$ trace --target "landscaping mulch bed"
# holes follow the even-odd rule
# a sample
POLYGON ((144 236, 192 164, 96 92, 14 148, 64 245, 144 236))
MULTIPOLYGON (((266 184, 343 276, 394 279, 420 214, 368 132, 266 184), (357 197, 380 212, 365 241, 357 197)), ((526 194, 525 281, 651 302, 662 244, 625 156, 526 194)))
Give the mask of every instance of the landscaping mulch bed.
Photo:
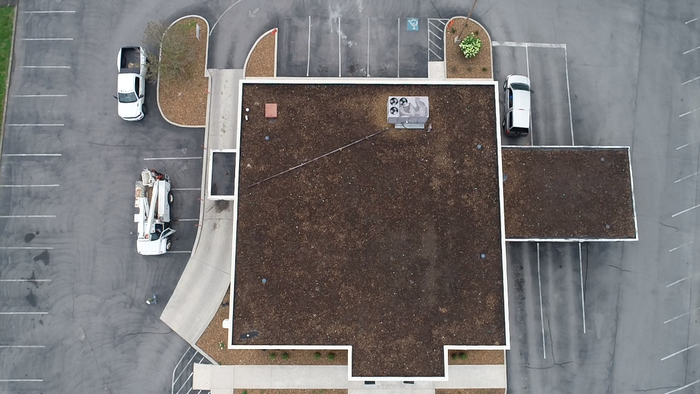
POLYGON ((205 75, 208 38, 206 22, 199 18, 192 17, 181 20, 175 26, 181 24, 190 27, 191 34, 187 35, 187 40, 181 44, 196 47, 195 55, 187 67, 191 68, 187 72, 190 78, 181 78, 169 80, 160 80, 158 84, 159 94, 159 104, 163 117, 172 122, 185 126, 196 126, 205 127, 208 91, 208 79, 205 75), (200 39, 196 38, 196 26, 198 22, 201 28, 200 39))
POLYGON ((474 78, 493 79, 493 71, 491 68, 492 46, 488 35, 482 26, 470 20, 465 29, 466 18, 454 18, 445 30, 445 48, 446 74, 447 78, 474 78), (477 38, 481 39, 481 47, 478 54, 474 58, 466 59, 459 47, 459 43, 471 33, 475 34, 477 38))
POLYGON ((444 376, 443 344, 505 345, 505 334, 495 106, 494 86, 295 85, 246 83, 243 88, 243 107, 250 108, 249 119, 241 125, 239 196, 235 271, 234 340, 235 345, 352 345, 353 376, 444 376), (388 96, 429 96, 432 131, 389 129, 386 118, 388 96), (385 129, 381 134, 252 187, 257 182, 385 129), (263 117, 265 103, 277 103, 279 117, 273 122, 263 117), (240 340, 243 334, 255 331, 259 336, 240 340))
POLYGON ((455 365, 500 365, 505 363, 504 350, 450 350, 448 357, 448 364, 455 365))
POLYGON ((275 68, 276 56, 275 47, 277 28, 264 35, 252 50, 245 69, 245 77, 275 77, 275 68))
POLYGON ((506 394, 506 389, 502 388, 491 388, 487 389, 436 389, 434 394, 506 394))
POLYGON ((502 152, 504 183, 504 201, 506 238, 607 238, 618 239, 635 237, 635 225, 632 198, 629 155, 627 149, 567 148, 504 148, 502 152))

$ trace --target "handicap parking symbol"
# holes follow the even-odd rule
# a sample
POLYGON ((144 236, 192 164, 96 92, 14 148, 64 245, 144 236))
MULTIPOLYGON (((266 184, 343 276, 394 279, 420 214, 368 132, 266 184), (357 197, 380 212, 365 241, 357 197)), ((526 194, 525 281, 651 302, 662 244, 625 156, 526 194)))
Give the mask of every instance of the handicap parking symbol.
POLYGON ((419 19, 417 18, 407 18, 407 31, 419 31, 419 19))

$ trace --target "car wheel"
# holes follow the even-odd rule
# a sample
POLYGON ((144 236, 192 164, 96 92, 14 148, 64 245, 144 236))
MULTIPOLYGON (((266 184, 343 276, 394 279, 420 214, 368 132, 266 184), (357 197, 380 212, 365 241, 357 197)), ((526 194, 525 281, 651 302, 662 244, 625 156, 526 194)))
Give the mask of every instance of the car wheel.
POLYGON ((168 201, 171 205, 174 201, 174 198, 172 192, 168 192, 168 201))

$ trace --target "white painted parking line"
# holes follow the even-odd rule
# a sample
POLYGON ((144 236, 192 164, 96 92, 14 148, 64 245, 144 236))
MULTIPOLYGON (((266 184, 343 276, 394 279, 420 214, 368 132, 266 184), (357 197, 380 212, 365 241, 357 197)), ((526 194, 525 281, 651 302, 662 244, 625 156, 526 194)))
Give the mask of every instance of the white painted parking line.
POLYGON ((428 48, 429 52, 430 52, 438 58, 438 59, 443 60, 442 57, 441 57, 430 48, 428 48))
POLYGON ((147 161, 152 161, 171 160, 200 160, 203 158, 201 157, 162 157, 160 158, 145 158, 142 160, 147 161))
POLYGON ((38 154, 4 154, 1 156, 6 157, 59 157, 63 156, 60 154, 40 153, 38 154))
POLYGON ((566 48, 566 44, 562 44, 540 43, 516 42, 509 42, 511 41, 501 42, 493 41, 492 44, 494 46, 518 47, 524 47, 547 48, 554 48, 559 49, 566 48))
POLYGON ((694 22, 698 20, 698 18, 693 18, 693 19, 686 21, 685 24, 688 24, 694 22))
POLYGON ((338 51, 339 67, 339 77, 343 76, 342 75, 342 71, 341 48, 341 17, 338 17, 338 27, 337 29, 338 35, 339 53, 338 51))
POLYGON ((183 222, 195 222, 200 220, 198 219, 191 219, 187 218, 189 219, 177 219, 174 221, 183 222))
POLYGON ((32 247, 18 247, 4 246, 0 246, 0 250, 53 250, 53 247, 46 247, 42 246, 32 247))
MULTIPOLYGON (((564 47, 565 63, 565 69, 567 89, 567 95, 569 110, 570 129, 571 133, 572 141, 572 146, 575 146, 574 137, 573 121, 572 114, 572 110, 570 94, 569 74, 568 71, 568 56, 566 47, 564 47)), ((584 331, 585 334, 585 328, 584 331)))
POLYGON ((583 333, 586 334, 586 322, 585 305, 584 284, 583 280, 582 259, 582 250, 581 243, 578 244, 579 258, 580 281, 581 289, 581 297, 582 313, 583 329, 583 333))
POLYGON ((0 312, 0 315, 46 315, 49 313, 48 312, 28 311, 21 311, 19 312, 0 312))
POLYGON ((11 97, 16 98, 52 98, 63 97, 67 97, 67 95, 65 94, 44 94, 46 95, 40 94, 31 94, 27 95, 11 95, 11 97))
MULTIPOLYGON (((526 61, 526 65, 527 73, 528 80, 530 80, 529 59, 529 53, 528 48, 529 47, 525 46, 526 61)), ((532 124, 532 119, 530 115, 529 124, 530 129, 529 131, 530 141, 530 145, 533 146, 534 144, 534 136, 532 124)))
POLYGON ((696 344, 671 354, 661 359, 661 361, 664 361, 670 358, 687 351, 698 346, 700 344, 696 344))
POLYGON ((696 308, 687 312, 672 318, 663 322, 666 324, 668 323, 689 315, 691 313, 695 311, 700 310, 700 308, 696 308))
POLYGON ((669 253, 679 249, 693 243, 693 241, 690 241, 690 242, 683 244, 679 246, 673 248, 669 250, 669 253))
POLYGON ((12 127, 62 127, 65 125, 63 124, 59 124, 57 123, 53 124, 49 123, 43 124, 30 124, 32 123, 24 124, 15 124, 9 123, 5 126, 12 127))
POLYGON ((435 36, 438 40, 442 41, 442 38, 435 33, 430 30, 429 29, 429 34, 431 34, 435 36))
POLYGON ((688 279, 692 277, 690 276, 688 276, 673 282, 667 285, 666 287, 669 288, 688 279))
POLYGON ((76 11, 66 10, 38 10, 34 11, 22 11, 19 13, 26 14, 72 14, 76 13, 76 11))
POLYGON ((21 66, 21 68, 32 69, 69 69, 72 67, 68 66, 52 65, 49 65, 45 66, 21 66))
POLYGON ((541 326, 543 345, 543 354, 545 360, 546 358, 546 348, 545 335, 543 317, 543 313, 542 290, 541 280, 540 267, 540 247, 538 242, 537 245, 537 261, 538 283, 539 294, 540 310, 541 326))
MULTIPOLYGON (((697 176, 700 172, 696 172, 692 174, 691 174, 676 180, 674 183, 678 183, 682 181, 690 178, 694 176, 697 176)), ((679 148, 675 149, 678 150, 678 149, 679 148)))
POLYGON ((367 35, 368 39, 367 52, 367 71, 366 76, 370 78, 370 36, 371 38, 370 29, 370 19, 368 16, 367 21, 367 35))
POLYGON ((0 185, 0 188, 29 188, 48 187, 59 187, 59 185, 57 184, 48 184, 44 185, 0 185))
POLYGON ((20 40, 25 41, 73 41, 73 38, 63 37, 61 38, 23 38, 20 40))
POLYGON ((397 78, 400 77, 400 67, 399 69, 400 61, 400 18, 397 18, 397 35, 398 39, 397 50, 397 78))
POLYGON ((687 84, 695 81, 700 79, 700 75, 699 77, 696 77, 690 80, 686 81, 681 84, 681 86, 683 86, 687 84))
POLYGON ((682 214, 686 213, 699 207, 700 207, 700 204, 694 206, 684 210, 672 215, 671 217, 674 218, 682 214))
POLYGON ((672 390, 665 393, 663 394, 670 394, 675 393, 682 390, 692 386, 698 383, 700 383, 700 380, 695 380, 697 381, 692 382, 677 389, 672 390))
POLYGON ((308 77, 309 76, 310 62, 310 46, 311 26, 311 17, 309 14, 308 21, 308 33, 307 52, 307 71, 306 76, 308 77))
POLYGON ((683 52, 683 55, 685 55, 697 50, 700 49, 700 45, 699 47, 694 48, 687 51, 683 52))
POLYGON ((0 345, 0 348, 45 348, 45 346, 43 345, 0 345))
POLYGON ((53 280, 49 279, 0 279, 0 282, 50 282, 53 280))
POLYGON ((699 110, 700 110, 700 108, 697 108, 687 112, 680 115, 679 114, 679 118, 682 117, 686 116, 695 112, 699 110))
POLYGON ((3 215, 5 216, 0 216, 0 219, 7 219, 18 218, 22 219, 39 218, 56 218, 56 215, 3 215))
POLYGON ((190 254, 193 252, 191 251, 167 251, 167 253, 172 254, 190 254))
POLYGON ((171 188, 172 191, 199 191, 202 189, 200 188, 171 188))
POLYGON ((687 144, 682 145, 676 148, 676 150, 679 150, 684 148, 690 145, 691 145, 691 143, 687 143, 687 144))
POLYGON ((6 383, 13 382, 43 382, 43 379, 34 379, 30 378, 18 379, 6 379, 0 378, 0 382, 6 383))

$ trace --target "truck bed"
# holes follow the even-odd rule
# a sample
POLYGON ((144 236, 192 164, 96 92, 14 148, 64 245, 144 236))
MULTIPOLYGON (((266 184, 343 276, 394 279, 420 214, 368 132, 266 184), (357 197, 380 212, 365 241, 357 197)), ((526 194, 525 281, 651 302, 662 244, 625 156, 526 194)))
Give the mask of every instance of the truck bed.
POLYGON ((141 51, 140 47, 125 47, 121 49, 120 64, 120 73, 139 73, 140 69, 141 51))

